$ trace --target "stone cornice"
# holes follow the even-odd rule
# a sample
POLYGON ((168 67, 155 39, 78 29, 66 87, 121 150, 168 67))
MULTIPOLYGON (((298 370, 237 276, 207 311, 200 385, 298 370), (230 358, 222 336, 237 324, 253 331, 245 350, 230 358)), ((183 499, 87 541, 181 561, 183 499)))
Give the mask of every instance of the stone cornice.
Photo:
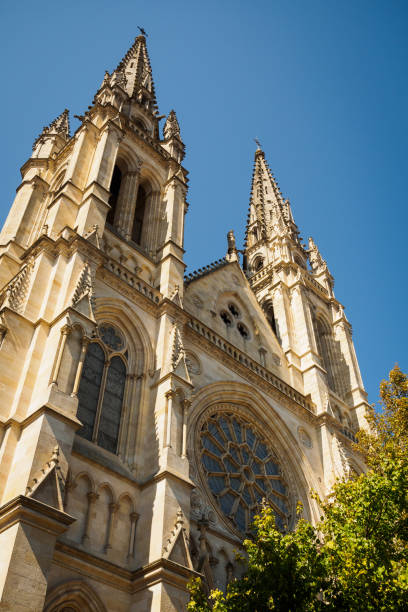
POLYGON ((329 428, 333 428, 340 437, 342 441, 350 450, 354 451, 352 446, 356 439, 351 439, 344 431, 341 425, 336 418, 329 414, 330 413, 325 412, 317 416, 316 421, 316 425, 320 427, 325 426, 329 428))
POLYGON ((57 565, 77 572, 101 583, 110 585, 122 591, 133 593, 140 591, 160 582, 165 582, 186 590, 186 582, 193 576, 201 577, 201 574, 168 559, 161 558, 151 563, 145 565, 135 570, 126 569, 118 565, 95 556, 66 542, 57 541, 53 561, 57 565))
MULTIPOLYGON (((157 316, 158 312, 157 307, 161 299, 161 294, 136 277, 136 281, 133 285, 107 268, 103 267, 98 269, 96 278, 101 280, 108 286, 117 290, 122 296, 129 298, 132 302, 137 304, 146 311, 153 315, 157 316)), ((128 277, 132 277, 132 273, 128 273, 128 277)), ((117 264, 119 269, 120 264, 117 264)))
POLYGON ((188 486, 192 489, 196 486, 189 478, 174 470, 167 468, 161 471, 160 471, 153 476, 139 485, 141 489, 149 487, 153 484, 155 484, 165 479, 173 479, 179 481, 188 486))
POLYGON ((0 427, 5 429, 11 427, 17 428, 21 431, 31 424, 38 418, 45 414, 49 414, 57 418, 62 420, 78 429, 82 426, 82 423, 78 420, 76 416, 70 415, 56 406, 44 405, 25 417, 14 416, 3 420, 0 416, 0 427))
POLYGON ((205 350, 213 358, 217 358, 240 376, 281 401, 292 411, 298 414, 304 419, 314 422, 314 408, 311 401, 277 376, 256 362, 250 357, 235 347, 198 321, 190 317, 184 331, 186 336, 191 340, 193 344, 199 346, 201 350, 205 350))
POLYGON ((65 532, 68 528, 76 519, 66 513, 35 499, 22 495, 20 495, 5 503, 0 509, 0 533, 17 523, 23 523, 47 532, 53 535, 57 536, 65 532))

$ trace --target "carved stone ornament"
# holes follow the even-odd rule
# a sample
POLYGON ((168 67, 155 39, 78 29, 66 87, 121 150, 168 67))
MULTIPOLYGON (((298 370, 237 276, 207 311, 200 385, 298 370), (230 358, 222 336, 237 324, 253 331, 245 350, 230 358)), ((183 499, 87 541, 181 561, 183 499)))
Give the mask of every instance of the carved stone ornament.
POLYGON ((308 251, 311 268, 314 273, 319 273, 323 271, 327 270, 327 266, 326 262, 322 257, 319 250, 312 237, 309 237, 309 247, 308 251))
POLYGON ((200 375, 202 370, 200 361, 197 356, 193 353, 189 351, 186 351, 185 359, 189 373, 195 375, 200 375))
POLYGON ((313 444, 311 438, 304 428, 299 426, 298 431, 298 436, 301 443, 307 448, 312 448, 313 444))
POLYGON ((167 140, 174 137, 180 139, 180 129, 176 114, 174 110, 171 110, 167 118, 163 129, 164 139, 167 140))
POLYGON ((193 303, 197 309, 202 309, 203 305, 204 305, 202 300, 196 293, 192 298, 193 303))
POLYGON ((207 520, 211 526, 216 524, 216 514, 209 505, 205 503, 202 495, 198 489, 193 489, 190 500, 191 506, 191 516, 198 520, 207 520))

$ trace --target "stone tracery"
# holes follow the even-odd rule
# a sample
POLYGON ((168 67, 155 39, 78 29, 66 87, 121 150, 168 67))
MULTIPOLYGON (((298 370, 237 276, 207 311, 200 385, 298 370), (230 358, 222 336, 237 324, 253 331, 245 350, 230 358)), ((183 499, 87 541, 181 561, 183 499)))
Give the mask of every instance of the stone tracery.
POLYGON ((202 426, 200 433, 200 453, 201 467, 207 484, 217 503, 218 507, 240 533, 247 533, 264 497, 270 502, 274 510, 278 527, 283 530, 288 523, 290 516, 287 486, 283 478, 279 464, 274 453, 267 442, 254 425, 235 414, 220 411, 212 413, 202 426))

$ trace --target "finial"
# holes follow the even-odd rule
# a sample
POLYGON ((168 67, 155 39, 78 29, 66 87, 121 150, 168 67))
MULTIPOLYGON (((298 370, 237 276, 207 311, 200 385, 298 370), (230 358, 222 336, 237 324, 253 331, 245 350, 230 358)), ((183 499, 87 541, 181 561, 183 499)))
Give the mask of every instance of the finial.
POLYGON ((257 145, 257 150, 262 150, 262 147, 260 142, 258 138, 254 138, 254 140, 257 145))
POLYGON ((143 28, 139 26, 137 26, 143 36, 148 37, 148 35, 144 29, 145 28, 143 28))
POLYGON ((226 258, 228 262, 236 261, 238 260, 237 253, 236 242, 233 230, 230 230, 227 235, 227 237, 228 249, 226 258))

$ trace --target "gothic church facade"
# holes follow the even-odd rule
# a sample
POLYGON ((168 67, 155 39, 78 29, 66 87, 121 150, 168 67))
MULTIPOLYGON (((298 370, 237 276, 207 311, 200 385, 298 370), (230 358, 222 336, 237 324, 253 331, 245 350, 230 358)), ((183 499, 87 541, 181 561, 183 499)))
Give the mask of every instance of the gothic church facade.
POLYGON ((264 499, 272 505, 280 529, 293 527, 296 503, 301 500, 305 518, 315 522, 319 513, 309 491, 327 494, 335 478, 364 469, 350 447, 356 431, 365 425, 366 397, 353 345, 351 327, 333 290, 333 278, 313 239, 303 245, 288 200, 284 199, 261 149, 256 149, 243 265, 230 231, 226 256, 184 278, 183 224, 187 210, 187 171, 183 166, 184 148, 176 115, 171 110, 162 131, 145 37, 139 36, 116 69, 107 74, 76 131, 71 137, 67 110, 42 131, 21 171, 23 178, 0 236, 0 609, 16 612, 183 611, 188 599, 186 584, 191 576, 204 575, 208 586, 222 588, 239 573, 234 554, 264 499))

